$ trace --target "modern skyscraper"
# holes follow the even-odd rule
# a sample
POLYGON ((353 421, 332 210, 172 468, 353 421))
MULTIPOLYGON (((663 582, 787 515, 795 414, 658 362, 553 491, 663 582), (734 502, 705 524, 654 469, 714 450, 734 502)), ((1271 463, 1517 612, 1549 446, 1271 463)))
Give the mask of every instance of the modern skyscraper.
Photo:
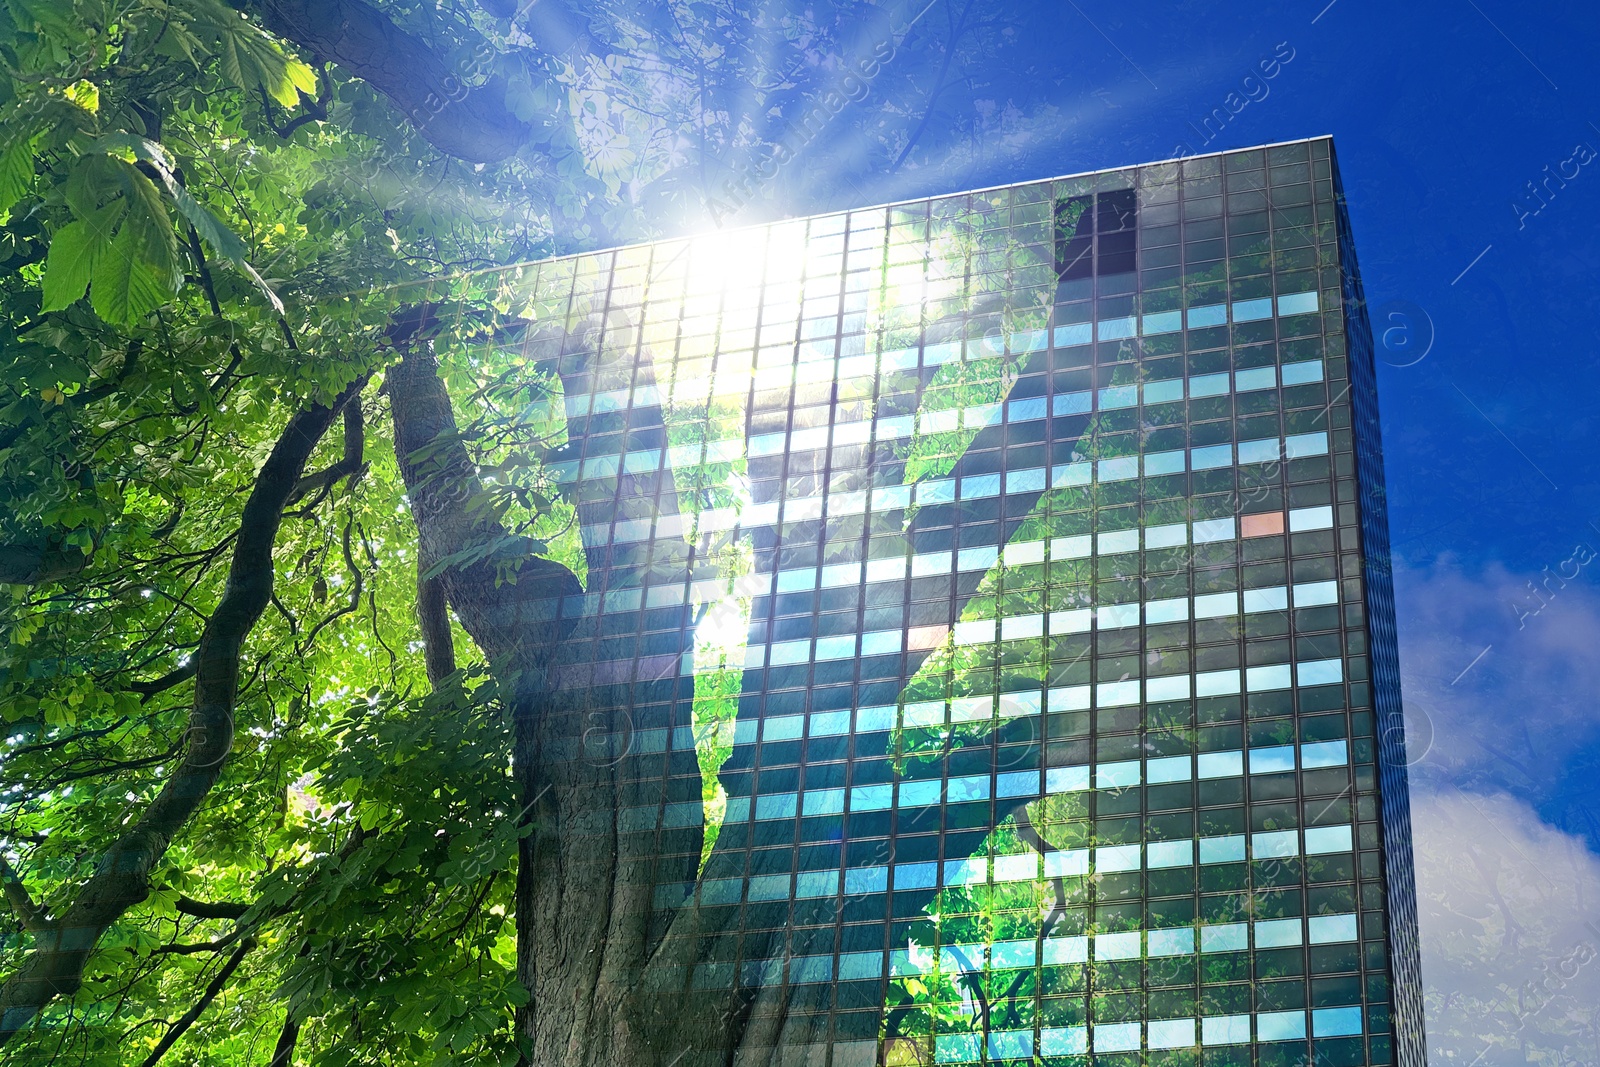
POLYGON ((573 561, 588 592, 563 609, 593 627, 592 659, 556 671, 557 688, 596 690, 582 758, 616 768, 604 818, 631 857, 617 877, 648 884, 656 943, 692 938, 697 946, 655 977, 663 996, 727 997, 743 1045, 793 1046, 770 1062, 846 1065, 974 1062, 1421 1067, 1423 1041, 1406 779, 1372 344, 1330 140, 1321 138, 830 214, 558 260, 495 276, 512 318, 559 325, 520 342, 533 365, 564 365, 567 444, 549 466, 578 509, 550 550, 573 561))

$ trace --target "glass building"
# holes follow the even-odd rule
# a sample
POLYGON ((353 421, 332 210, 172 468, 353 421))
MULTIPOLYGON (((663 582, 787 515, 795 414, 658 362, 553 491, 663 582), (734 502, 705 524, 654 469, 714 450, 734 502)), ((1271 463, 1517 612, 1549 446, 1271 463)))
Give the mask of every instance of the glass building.
POLYGON ((614 816, 642 856, 658 928, 693 908, 701 947, 661 981, 680 991, 782 1007, 767 1039, 816 1067, 922 1063, 1422 1065, 1422 1017, 1405 767, 1372 344, 1330 139, 1321 138, 868 208, 549 261, 494 275, 508 317, 560 327, 501 340, 533 361, 587 369, 550 380, 547 403, 569 437, 543 471, 577 509, 549 550, 572 561, 588 592, 562 609, 593 627, 591 661, 565 666, 560 685, 603 689, 604 729, 582 743, 611 753, 634 798, 614 816))

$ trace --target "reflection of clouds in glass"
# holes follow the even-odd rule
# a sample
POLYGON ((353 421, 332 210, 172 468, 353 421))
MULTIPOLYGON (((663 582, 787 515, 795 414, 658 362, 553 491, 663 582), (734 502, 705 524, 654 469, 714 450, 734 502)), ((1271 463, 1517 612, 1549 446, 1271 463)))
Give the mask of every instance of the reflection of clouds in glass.
POLYGON ((1595 917, 1600 894, 1600 858, 1578 839, 1542 823, 1533 808, 1503 793, 1484 796, 1453 792, 1418 794, 1412 802, 1430 1059, 1479 1067, 1596 1063, 1600 1050, 1600 923, 1595 917))

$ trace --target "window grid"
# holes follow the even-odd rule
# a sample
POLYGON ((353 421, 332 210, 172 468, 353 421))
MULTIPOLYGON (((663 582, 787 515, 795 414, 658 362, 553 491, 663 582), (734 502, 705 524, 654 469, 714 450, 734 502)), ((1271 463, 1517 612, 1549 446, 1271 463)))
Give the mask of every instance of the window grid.
MULTIPOLYGON (((720 269, 712 256, 675 261, 625 294, 603 284, 601 307, 645 332, 656 376, 566 397, 581 453, 551 465, 560 483, 654 485, 652 493, 584 533, 612 557, 570 612, 603 621, 594 640, 618 642, 614 661, 639 661, 649 634, 689 626, 690 608, 735 587, 708 563, 698 582, 629 585, 621 561, 668 542, 746 547, 753 565, 736 592, 749 604, 736 718, 709 732, 731 751, 720 778, 730 801, 699 903, 738 911, 741 938, 692 982, 781 981, 812 990, 794 1009, 824 1015, 838 1063, 887 1032, 947 1062, 1192 1049, 1191 1062, 1278 1062, 1289 1044, 1334 1063, 1393 1063, 1362 546, 1331 173, 1326 143, 1308 142, 774 226, 746 296, 750 326, 702 328, 732 307, 727 296, 689 326, 697 279, 720 269), (1007 974, 1009 1024, 978 1033, 960 982, 935 983, 918 1009, 893 961, 921 954, 933 973, 1007 974), (1005 885, 1057 895, 1032 937, 942 941, 961 915, 1018 932, 1028 923, 995 903, 1005 885), (734 436, 692 433, 631 447, 665 401, 669 437, 706 398, 738 411, 734 436), (720 509, 691 499, 680 522, 667 500, 730 466, 744 473, 744 503, 720 509), (672 329, 642 326, 657 295, 685 303, 672 329), (1089 221, 1062 243, 1048 233, 1074 197, 1089 221), (1025 802, 1039 846, 1029 846, 1005 816, 1025 802), (1049 315, 985 334, 1042 298, 1049 315), (1194 951, 1168 953, 1173 929, 1194 934, 1194 951), (1266 915, 1238 912, 1245 891, 1260 895, 1266 915), (778 252, 808 243, 797 271, 778 252)), ((672 790, 671 760, 639 761, 637 826, 667 847, 674 821, 694 822, 693 802, 654 802, 672 790)), ((631 723, 628 744, 669 755, 705 740, 667 721, 631 723)), ((572 318, 606 260, 573 274, 572 318)), ((682 882, 658 887, 661 908, 682 907, 682 882)))

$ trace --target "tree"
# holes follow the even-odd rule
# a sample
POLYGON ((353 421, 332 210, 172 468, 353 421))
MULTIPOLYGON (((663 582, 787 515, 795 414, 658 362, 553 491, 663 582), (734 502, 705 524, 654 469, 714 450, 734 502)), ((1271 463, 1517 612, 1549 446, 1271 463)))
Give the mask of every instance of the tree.
MULTIPOLYGON (((766 69, 764 55, 792 38, 831 58, 904 34, 885 13, 845 6, 771 17, 698 4, 642 20, 619 9, 585 17, 547 0, 525 21, 505 4, 443 11, 424 5, 259 3, 240 11, 215 0, 9 0, 0 10, 3 247, 7 405, 0 412, 7 748, 0 873, 16 925, 0 956, 0 1037, 27 1055, 159 1059, 224 1009, 251 1024, 207 1030, 221 1058, 245 1058, 265 1018, 276 1064, 375 1058, 385 1049, 419 1061, 668 1062, 693 1045, 762 1047, 783 1031, 785 1012, 745 985, 666 1018, 659 994, 735 933, 699 908, 664 913, 651 890, 730 863, 747 844, 708 848, 705 822, 604 850, 571 828, 588 814, 647 803, 698 805, 707 783, 693 748, 661 756, 658 791, 641 794, 642 752, 570 759, 571 744, 626 735, 616 724, 644 701, 691 726, 697 696, 677 674, 639 687, 563 683, 593 666, 595 617, 563 613, 591 574, 622 584, 706 566, 686 545, 681 558, 597 558, 578 530, 649 500, 651 521, 672 515, 677 491, 661 471, 554 490, 561 449, 621 431, 639 449, 669 444, 673 412, 641 410, 630 424, 560 417, 550 400, 598 393, 634 366, 605 360, 598 319, 565 304, 555 325, 506 305, 499 266, 644 230, 638 212, 703 201, 727 184, 713 157, 761 145, 744 116, 770 107, 808 117, 845 58, 766 69), (609 884, 635 894, 613 915, 593 905, 609 884), (526 353, 490 366, 472 361, 485 343, 526 353)), ((669 656, 693 653, 686 606, 669 656)))

